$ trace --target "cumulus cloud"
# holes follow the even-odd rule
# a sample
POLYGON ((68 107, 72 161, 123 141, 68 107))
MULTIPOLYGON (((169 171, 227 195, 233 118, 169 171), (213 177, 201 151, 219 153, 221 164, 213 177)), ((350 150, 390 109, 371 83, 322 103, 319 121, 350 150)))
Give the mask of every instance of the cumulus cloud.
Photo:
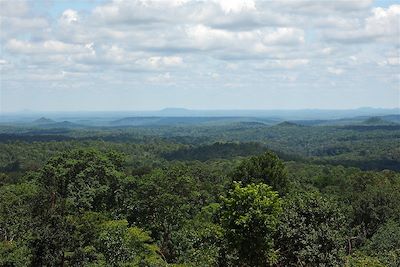
POLYGON ((191 1, 187 0, 160 1, 146 0, 123 1, 119 0, 99 1, 85 10, 75 3, 62 10, 53 11, 39 10, 33 1, 17 0, 0 0, 1 43, 2 47, 0 64, 2 69, 2 78, 16 81, 33 79, 45 81, 48 76, 58 77, 60 81, 81 80, 79 84, 104 79, 111 83, 125 81, 135 73, 134 81, 154 84, 177 83, 183 88, 212 81, 215 87, 224 86, 227 78, 234 88, 267 84, 279 88, 282 83, 303 84, 317 87, 334 82, 338 87, 351 72, 354 81, 363 82, 368 73, 372 77, 392 77, 399 70, 400 28, 400 5, 381 7, 369 0, 343 1, 283 0, 277 1, 231 0, 191 1), (72 75, 76 73, 91 74, 90 79, 83 75, 72 75), (53 75, 44 75, 51 70, 53 75))
POLYGON ((355 12, 369 8, 374 0, 368 0, 346 1, 342 0, 338 1, 325 1, 303 0, 295 0, 297 1, 289 0, 280 0, 278 5, 283 9, 298 13, 307 14, 323 15, 337 13, 346 13, 355 12))
POLYGON ((269 34, 266 34, 263 40, 265 44, 274 45, 295 45, 302 44, 305 42, 304 35, 304 31, 300 29, 290 28, 278 28, 277 30, 269 34))
POLYGON ((147 68, 153 69, 157 69, 169 67, 179 66, 183 64, 183 60, 181 57, 175 56, 168 56, 162 57, 158 56, 155 56, 144 59, 139 59, 136 63, 141 66, 147 68))
POLYGON ((27 14, 29 10, 28 1, 24 0, 17 1, 1 0, 0 1, 0 16, 5 17, 18 17, 23 16, 27 14))
POLYGON ((77 23, 79 19, 78 12, 72 9, 66 9, 62 14, 59 20, 61 23, 66 24, 68 25, 73 23, 77 23))
POLYGON ((332 67, 328 67, 327 70, 329 73, 337 75, 341 75, 344 71, 343 69, 339 68, 332 67))
MULTIPOLYGON (((326 34, 326 38, 329 40, 345 43, 370 42, 381 41, 398 42, 400 35, 400 5, 393 5, 387 8, 373 8, 370 15, 364 19, 360 27, 354 27, 351 29, 342 30, 338 29, 326 34)), ((357 24, 352 26, 358 26, 357 24)))
POLYGON ((84 45, 86 46, 75 44, 70 44, 55 40, 49 40, 42 42, 33 42, 23 41, 14 39, 10 39, 6 45, 6 49, 13 53, 28 54, 75 54, 91 52, 90 46, 84 45))

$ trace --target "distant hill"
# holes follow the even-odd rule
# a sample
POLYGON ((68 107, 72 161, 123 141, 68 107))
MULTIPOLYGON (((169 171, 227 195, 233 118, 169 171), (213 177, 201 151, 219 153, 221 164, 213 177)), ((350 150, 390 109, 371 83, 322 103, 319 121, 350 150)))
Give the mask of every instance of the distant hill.
POLYGON ((37 124, 48 124, 55 123, 55 121, 45 117, 42 117, 38 119, 33 121, 32 123, 37 124))
POLYGON ((385 125, 400 124, 400 115, 394 114, 388 114, 390 115, 376 116, 366 116, 348 117, 339 119, 327 120, 298 120, 290 121, 300 125, 313 126, 334 126, 357 125, 385 125))
POLYGON ((386 121, 397 123, 400 123, 400 114, 391 114, 389 115, 385 115, 380 117, 386 121))
POLYGON ((62 128, 68 129, 73 128, 77 128, 88 127, 68 121, 63 121, 61 122, 55 122, 51 123, 41 124, 37 125, 41 128, 48 129, 64 129, 62 128))
POLYGON ((369 125, 381 125, 390 123, 392 123, 385 120, 380 117, 371 117, 367 119, 362 122, 362 124, 369 125))
POLYGON ((288 121, 283 121, 285 122, 282 122, 276 125, 276 126, 283 127, 294 127, 303 126, 296 123, 288 121))
POLYGON ((199 117, 185 116, 181 117, 175 116, 169 117, 128 117, 116 120, 110 122, 109 126, 151 126, 174 125, 212 125, 216 125, 238 123, 258 123, 258 125, 264 125, 268 123, 275 123, 276 121, 263 118, 236 117, 199 117))
POLYGON ((232 120, 232 118, 218 117, 185 117, 187 116, 181 117, 173 116, 171 117, 128 117, 113 121, 110 124, 114 126, 144 126, 177 125, 186 125, 201 124, 221 121, 226 120, 232 120))
POLYGON ((186 116, 190 115, 191 111, 187 109, 183 108, 166 108, 161 110, 158 112, 164 116, 186 116))

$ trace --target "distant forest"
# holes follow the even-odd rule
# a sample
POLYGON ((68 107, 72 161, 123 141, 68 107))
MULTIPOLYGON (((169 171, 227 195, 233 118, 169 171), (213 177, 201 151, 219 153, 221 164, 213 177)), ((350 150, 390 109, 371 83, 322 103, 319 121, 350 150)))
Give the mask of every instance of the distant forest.
POLYGON ((207 118, 186 119, 123 119, 122 122, 135 125, 111 125, 96 126, 42 118, 30 123, 3 123, 0 127, 0 266, 236 266, 383 266, 400 267, 400 125, 393 116, 386 118, 376 117, 334 121, 276 121, 230 118, 216 120, 207 118))

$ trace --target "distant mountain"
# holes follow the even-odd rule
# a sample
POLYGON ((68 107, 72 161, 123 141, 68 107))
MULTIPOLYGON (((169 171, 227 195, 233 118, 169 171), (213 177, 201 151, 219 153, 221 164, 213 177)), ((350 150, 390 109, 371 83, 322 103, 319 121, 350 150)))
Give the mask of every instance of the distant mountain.
POLYGON ((48 124, 55 123, 55 121, 45 117, 42 117, 38 119, 33 121, 32 123, 37 124, 48 124))
MULTIPOLYGON (((166 121, 172 122, 172 117, 177 117, 178 121, 188 117, 225 118, 231 118, 231 121, 240 122, 245 121, 272 124, 285 121, 293 122, 302 125, 346 125, 356 123, 361 123, 371 117, 382 117, 383 120, 398 123, 400 123, 400 108, 389 109, 371 108, 365 108, 341 110, 317 109, 279 110, 197 110, 182 108, 166 108, 158 111, 115 111, 71 112, 27 113, 10 113, 0 114, 0 123, 31 124, 39 125, 44 124, 55 123, 47 117, 50 117, 57 121, 67 121, 81 125, 96 126, 110 126, 122 124, 137 125, 149 124, 150 119, 141 119, 144 118, 153 118, 150 124, 154 123, 162 118, 169 118, 165 121, 161 120, 164 125, 166 121), (134 122, 129 118, 140 118, 134 122), (37 119, 39 117, 43 118, 37 119)), ((186 119, 183 123, 187 123, 186 119)))
POLYGON ((385 120, 380 117, 371 117, 367 119, 362 122, 362 124, 369 125, 381 125, 391 123, 385 120))
POLYGON ((300 125, 296 123, 287 121, 283 121, 285 122, 282 122, 276 125, 276 126, 283 127, 295 127, 302 126, 304 125, 300 125))
POLYGON ((397 123, 400 123, 400 114, 392 114, 388 115, 382 116, 380 117, 386 121, 397 123))
POLYGON ((400 115, 394 114, 388 114, 390 115, 376 116, 367 116, 345 117, 340 119, 322 120, 296 120, 291 121, 300 125, 313 126, 334 126, 357 125, 383 125, 400 124, 400 115))
POLYGON ((191 114, 191 110, 190 110, 183 108, 166 108, 161 110, 160 109, 159 113, 165 116, 186 116, 191 114))
POLYGON ((207 116, 203 117, 197 116, 172 116, 168 117, 164 116, 158 117, 128 117, 112 121, 108 124, 111 126, 152 126, 175 125, 207 125, 209 126, 216 125, 242 123, 257 123, 261 125, 276 123, 276 121, 263 118, 241 117, 231 117, 229 116, 225 117, 207 116))
POLYGON ((63 121, 61 122, 56 122, 44 124, 37 125, 41 128, 50 129, 66 129, 77 128, 88 127, 68 121, 63 121))

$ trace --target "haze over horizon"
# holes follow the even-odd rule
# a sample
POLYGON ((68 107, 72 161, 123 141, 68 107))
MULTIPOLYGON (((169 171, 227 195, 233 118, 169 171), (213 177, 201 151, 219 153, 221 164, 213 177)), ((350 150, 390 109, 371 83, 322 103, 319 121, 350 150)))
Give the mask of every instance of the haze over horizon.
POLYGON ((51 0, 31 1, 16 1, 0 0, 0 39, 1 46, 0 63, 0 113, 28 110, 42 111, 150 111, 173 107, 202 110, 353 109, 363 107, 386 108, 400 108, 400 6, 397 1, 376 1, 368 0, 346 1, 242 1, 238 0, 198 1, 175 0, 171 1, 122 1, 118 0, 56 1, 51 0))

